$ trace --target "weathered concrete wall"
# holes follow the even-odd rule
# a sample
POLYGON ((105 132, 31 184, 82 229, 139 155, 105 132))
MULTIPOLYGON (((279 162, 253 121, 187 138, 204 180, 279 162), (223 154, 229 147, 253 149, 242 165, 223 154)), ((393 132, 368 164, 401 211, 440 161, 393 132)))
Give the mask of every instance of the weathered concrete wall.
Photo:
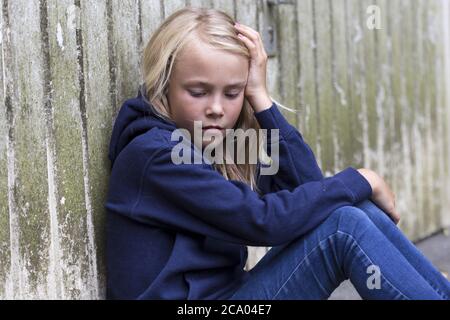
MULTIPOLYGON (((266 27, 267 1, 164 0, 0 0, 1 13, 0 108, 0 204, 0 298, 45 298, 82 299, 103 298, 105 279, 104 250, 104 202, 107 189, 109 169, 107 151, 112 125, 122 101, 135 95, 141 78, 139 66, 142 49, 151 34, 166 16, 187 4, 223 9, 242 23, 252 26, 262 33, 266 27)), ((412 240, 421 238, 450 224, 449 182, 450 64, 448 23, 449 7, 448 0, 306 0, 275 6, 273 10, 277 28, 278 48, 269 62, 269 89, 274 98, 298 112, 285 114, 299 129, 313 149, 326 175, 332 175, 348 166, 372 168, 386 178, 396 194, 399 209, 404 216, 400 226, 412 240), (366 26, 369 5, 377 5, 381 10, 381 30, 371 30, 366 26)), ((269 248, 251 248, 248 267, 254 265, 269 248)))

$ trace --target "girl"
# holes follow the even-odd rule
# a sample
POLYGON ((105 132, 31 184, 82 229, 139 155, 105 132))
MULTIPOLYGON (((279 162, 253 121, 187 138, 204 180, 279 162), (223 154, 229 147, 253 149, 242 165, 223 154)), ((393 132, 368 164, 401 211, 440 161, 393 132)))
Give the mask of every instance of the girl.
MULTIPOLYGON (((282 106, 271 98, 266 87, 267 58, 260 35, 250 27, 236 24, 231 17, 219 10, 188 8, 176 12, 166 19, 153 35, 145 49, 143 60, 144 83, 137 97, 126 101, 119 112, 112 134, 109 154, 112 170, 107 201, 107 297, 111 299, 326 299, 343 280, 349 278, 361 296, 368 299, 449 299, 450 284, 398 229, 399 215, 395 208, 394 195, 381 177, 371 170, 347 168, 334 176, 324 178, 311 150, 295 127, 291 126, 279 111, 282 106), (258 163, 208 163, 201 153, 212 143, 222 143, 228 135, 227 129, 278 129, 279 139, 259 149, 258 163), (172 151, 179 142, 172 139, 176 129, 194 135, 194 121, 201 123, 203 135, 200 144, 190 141, 188 151, 201 156, 200 163, 174 163, 172 151), (273 247, 251 271, 244 270, 248 245, 273 247), (273 175, 262 175, 264 151, 270 156, 274 146, 279 149, 279 169, 273 175)), ((237 143, 233 146, 248 153, 250 146, 237 143)), ((224 158, 233 158, 225 146, 224 158)))

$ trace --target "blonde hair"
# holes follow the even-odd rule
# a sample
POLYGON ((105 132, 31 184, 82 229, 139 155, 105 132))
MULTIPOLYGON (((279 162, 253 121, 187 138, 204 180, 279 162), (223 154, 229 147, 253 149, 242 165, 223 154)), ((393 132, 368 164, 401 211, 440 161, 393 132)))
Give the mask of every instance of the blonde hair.
MULTIPOLYGON (((227 13, 214 9, 186 7, 169 16, 155 31, 144 49, 142 69, 144 77, 144 96, 148 99, 153 110, 158 116, 170 120, 169 105, 167 97, 169 79, 177 56, 187 43, 198 39, 215 48, 246 57, 250 60, 250 54, 247 48, 239 39, 233 26, 235 22, 227 13)), ((256 164, 245 163, 239 165, 236 160, 230 163, 225 160, 223 164, 213 163, 214 167, 227 179, 237 180, 246 183, 254 190, 259 192, 256 186, 256 164)), ((240 128, 244 130, 252 128, 256 130, 258 141, 258 161, 264 161, 265 154, 260 133, 260 127, 256 119, 252 108, 248 101, 244 99, 243 107, 234 129, 240 128)), ((246 159, 249 159, 250 149, 249 143, 244 143, 246 159)))

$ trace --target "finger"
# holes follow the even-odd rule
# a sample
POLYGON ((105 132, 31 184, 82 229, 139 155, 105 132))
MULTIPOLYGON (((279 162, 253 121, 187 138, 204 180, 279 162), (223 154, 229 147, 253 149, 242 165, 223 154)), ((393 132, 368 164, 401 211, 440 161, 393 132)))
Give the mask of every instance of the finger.
POLYGON ((397 211, 393 211, 393 213, 391 213, 391 216, 393 220, 396 225, 398 224, 400 220, 400 216, 398 212, 397 211))
POLYGON ((235 26, 237 30, 238 30, 241 32, 250 39, 254 41, 258 40, 259 34, 258 32, 249 27, 245 25, 240 24, 236 24, 235 26))
POLYGON ((398 225, 400 221, 400 217, 398 215, 395 219, 395 224, 398 225))
POLYGON ((266 53, 262 47, 247 37, 242 34, 239 33, 238 36, 247 46, 247 47, 250 51, 251 57, 251 59, 259 63, 262 62, 260 63, 267 61, 268 57, 266 53))
POLYGON ((241 34, 239 34, 238 37, 245 43, 251 54, 253 59, 257 54, 257 48, 255 44, 255 43, 245 36, 241 34))
POLYGON ((259 53, 260 51, 263 56, 265 54, 263 41, 259 33, 251 28, 247 26, 243 25, 235 25, 236 29, 243 34, 248 38, 254 42, 257 47, 259 53))
POLYGON ((393 223, 396 224, 398 223, 397 220, 392 212, 386 212, 386 214, 393 223))
POLYGON ((262 49, 264 49, 264 45, 262 41, 262 38, 259 32, 253 29, 248 26, 244 25, 240 24, 242 25, 238 25, 238 27, 240 26, 242 27, 242 31, 248 33, 250 39, 258 43, 262 49))

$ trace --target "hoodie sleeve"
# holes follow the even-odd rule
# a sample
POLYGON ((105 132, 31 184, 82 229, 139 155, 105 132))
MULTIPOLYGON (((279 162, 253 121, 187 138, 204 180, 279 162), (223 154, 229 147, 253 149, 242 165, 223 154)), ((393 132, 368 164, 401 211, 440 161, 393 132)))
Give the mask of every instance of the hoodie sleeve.
MULTIPOLYGON (((271 191, 286 189, 290 190, 304 183, 323 179, 323 174, 317 163, 316 159, 313 152, 309 146, 304 140, 300 132, 288 122, 279 110, 275 102, 269 109, 256 113, 255 116, 262 129, 268 129, 268 141, 270 141, 270 129, 279 129, 279 169, 276 175, 263 175, 259 176, 258 186, 263 194, 271 191)), ((268 156, 271 156, 272 145, 268 142, 267 149, 268 156)))
POLYGON ((174 164, 171 160, 171 147, 158 150, 149 161, 145 168, 141 183, 139 198, 130 213, 132 218, 142 222, 183 232, 188 232, 212 237, 218 239, 241 244, 257 246, 272 246, 282 244, 306 233, 316 227, 337 208, 346 205, 352 205, 369 197, 372 191, 370 186, 363 176, 350 167, 332 177, 306 183, 291 190, 284 190, 260 196, 246 184, 236 180, 227 180, 209 164, 174 164))

